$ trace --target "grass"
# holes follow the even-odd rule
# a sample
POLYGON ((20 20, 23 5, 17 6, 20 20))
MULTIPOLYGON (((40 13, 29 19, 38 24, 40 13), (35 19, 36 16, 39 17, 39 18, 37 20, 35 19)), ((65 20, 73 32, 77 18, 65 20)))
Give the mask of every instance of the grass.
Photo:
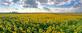
POLYGON ((0 33, 82 33, 82 14, 44 14, 46 13, 40 14, 41 13, 35 14, 36 13, 32 14, 0 14, 0 33))
POLYGON ((82 18, 82 15, 80 14, 0 14, 1 18, 2 16, 6 16, 11 17, 9 16, 14 17, 19 17, 21 20, 21 18, 28 19, 29 18, 34 20, 37 21, 41 20, 43 22, 48 20, 59 21, 67 20, 74 19, 82 18))

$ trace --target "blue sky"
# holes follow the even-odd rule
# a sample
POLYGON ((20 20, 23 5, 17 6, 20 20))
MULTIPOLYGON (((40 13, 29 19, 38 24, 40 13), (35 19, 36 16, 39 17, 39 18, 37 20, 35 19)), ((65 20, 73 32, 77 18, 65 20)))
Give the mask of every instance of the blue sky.
MULTIPOLYGON (((49 4, 41 5, 47 8, 70 8, 75 6, 79 6, 80 4, 80 0, 69 0, 69 2, 64 2, 64 4, 60 3, 58 3, 63 5, 56 5, 58 4, 51 5, 47 5, 49 4)), ((0 0, 0 8, 18 8, 16 9, 24 8, 20 6, 19 0, 9 0, 11 1, 7 0, 9 1, 5 0, 0 0), (11 3, 8 5, 6 5, 2 3, 6 3, 4 2, 11 3), (11 4, 13 2, 15 4, 11 4)), ((29 2, 26 2, 30 4, 30 2, 32 7, 32 2, 34 6, 34 3, 35 5, 34 0, 30 0, 29 2)), ((21 5, 22 5, 22 4, 21 3, 21 5)), ((82 6, 81 5, 81 7, 82 7, 82 6)))
MULTIPOLYGON (((56 6, 56 4, 54 5, 49 5, 50 7, 54 6, 53 7, 65 7, 65 8, 67 7, 71 7, 79 4, 80 2, 79 1, 81 0, 74 0, 76 1, 64 2, 66 3, 62 5, 58 5, 56 6)), ((11 2, 15 2, 15 4, 11 4, 8 6, 4 4, 0 4, 0 8, 8 7, 17 8, 21 8, 19 4, 16 2, 20 0, 15 0, 11 2)), ((0 0, 0 2, 5 2, 5 0, 0 0)), ((31 1, 30 3, 32 3, 32 0, 31 1)), ((28 2, 27 1, 27 3, 28 3, 28 2)), ((47 7, 48 7, 48 6, 47 5, 47 7)))
MULTIPOLYGON (((30 4, 30 6, 28 7, 28 6, 24 7, 20 5, 24 5, 22 4, 21 3, 19 0, 0 0, 0 8, 14 8, 18 10, 23 8, 27 8, 25 7, 29 8, 32 7, 32 8, 35 7, 39 8, 40 7, 46 10, 46 8, 63 8, 61 9, 66 8, 68 8, 69 11, 69 8, 73 7, 77 7, 78 9, 72 9, 76 12, 80 12, 81 11, 82 13, 82 2, 79 1, 81 0, 69 0, 66 2, 62 2, 58 4, 51 4, 53 5, 46 4, 42 5, 42 3, 39 7, 35 2, 35 0, 24 1, 27 2, 24 4, 30 4), (80 8, 78 8, 79 6, 80 8), (61 4, 61 5, 60 6, 60 4, 61 4)), ((59 0, 57 0, 57 1, 58 1, 59 0)))

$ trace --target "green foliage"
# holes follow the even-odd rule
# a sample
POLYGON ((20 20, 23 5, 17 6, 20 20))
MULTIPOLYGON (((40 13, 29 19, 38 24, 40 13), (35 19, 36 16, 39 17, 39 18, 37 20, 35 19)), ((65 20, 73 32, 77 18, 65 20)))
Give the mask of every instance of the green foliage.
POLYGON ((31 19, 29 20, 31 21, 24 21, 18 17, 14 17, 8 16, 9 17, 4 16, 2 17, 0 17, 0 33, 82 33, 82 19, 72 20, 67 20, 60 22, 53 22, 53 20, 50 24, 50 22, 46 23, 47 22, 41 23, 40 22, 38 23, 36 22, 31 19))

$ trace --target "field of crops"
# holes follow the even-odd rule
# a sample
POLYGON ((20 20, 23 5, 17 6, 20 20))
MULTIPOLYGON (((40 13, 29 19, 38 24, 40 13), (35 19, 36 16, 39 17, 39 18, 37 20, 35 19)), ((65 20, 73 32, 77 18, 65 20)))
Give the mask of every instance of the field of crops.
POLYGON ((82 14, 46 14, 42 13, 44 14, 0 14, 0 33, 82 33, 82 14))

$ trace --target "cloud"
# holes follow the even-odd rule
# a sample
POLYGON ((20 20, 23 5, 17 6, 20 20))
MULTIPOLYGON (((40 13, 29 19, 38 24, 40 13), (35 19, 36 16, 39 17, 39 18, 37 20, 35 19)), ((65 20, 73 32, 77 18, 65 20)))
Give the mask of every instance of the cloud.
MULTIPOLYGON (((79 4, 82 3, 82 0, 69 0, 67 2, 61 2, 57 4, 52 4, 52 5, 50 5, 46 3, 44 5, 43 4, 40 4, 37 6, 37 3, 35 1, 37 0, 28 0, 28 1, 27 0, 26 1, 23 0, 23 1, 20 1, 20 0, 9 0, 9 1, 6 1, 6 0, 0 0, 0 8, 15 8, 15 9, 24 9, 23 5, 22 4, 25 4, 26 6, 28 6, 27 8, 32 7, 33 8, 34 7, 34 8, 37 7, 37 8, 43 8, 44 10, 45 8, 53 8, 56 9, 56 8, 60 8, 60 9, 57 9, 61 11, 64 9, 66 10, 65 8, 69 9, 69 11, 76 11, 76 12, 78 11, 78 12, 82 10, 82 6, 80 6, 80 8, 78 8, 78 6, 79 4), (5 3, 5 1, 10 3, 10 4, 6 5, 7 3, 6 4, 2 4, 5 3), (77 6, 77 8, 76 9, 72 9, 72 8, 75 8, 77 6), (25 3, 22 3, 24 1, 25 3), (28 4, 31 6, 28 6, 28 4), (22 5, 22 6, 21 5, 22 5), (70 10, 71 9, 71 10, 70 10)), ((40 1, 44 1, 44 0, 40 0, 40 1)), ((68 11, 67 12, 68 12, 68 11)))

